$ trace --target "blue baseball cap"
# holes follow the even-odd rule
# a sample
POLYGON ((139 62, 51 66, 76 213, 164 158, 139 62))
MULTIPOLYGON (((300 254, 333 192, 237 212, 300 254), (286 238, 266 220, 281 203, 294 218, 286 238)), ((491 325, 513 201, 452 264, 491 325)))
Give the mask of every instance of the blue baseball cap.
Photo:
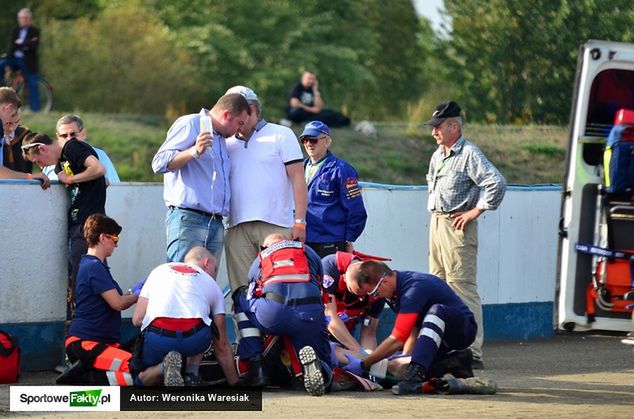
POLYGON ((323 123, 319 121, 311 121, 305 125, 304 129, 302 133, 299 138, 300 140, 305 137, 318 137, 322 134, 330 136, 330 131, 328 126, 323 123))

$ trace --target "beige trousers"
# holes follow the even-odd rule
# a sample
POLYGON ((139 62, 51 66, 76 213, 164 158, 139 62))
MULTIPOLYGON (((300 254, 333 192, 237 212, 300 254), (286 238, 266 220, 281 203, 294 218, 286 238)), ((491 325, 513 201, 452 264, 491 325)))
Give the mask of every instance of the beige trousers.
POLYGON ((267 236, 274 233, 281 234, 287 237, 290 235, 290 228, 282 227, 261 221, 254 221, 241 223, 228 229, 225 238, 225 244, 226 260, 229 282, 232 292, 239 287, 248 284, 248 270, 257 256, 261 245, 267 236))
POLYGON ((448 214, 440 214, 432 213, 430 224, 430 236, 429 265, 430 273, 444 279, 469 308, 473 312, 478 328, 476 338, 471 347, 474 357, 482 360, 483 330, 482 306, 480 297, 478 293, 476 276, 477 270, 477 261, 478 233, 477 220, 470 222, 463 231, 455 229, 452 225, 452 220, 448 214))

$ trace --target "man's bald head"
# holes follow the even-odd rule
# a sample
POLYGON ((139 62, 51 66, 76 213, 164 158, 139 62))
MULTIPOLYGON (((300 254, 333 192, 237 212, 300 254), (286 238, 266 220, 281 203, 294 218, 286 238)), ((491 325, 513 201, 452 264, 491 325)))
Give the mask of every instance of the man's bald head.
POLYGON ((213 254, 207 249, 201 246, 196 246, 189 250, 185 256, 184 261, 186 263, 193 264, 198 266, 204 270, 210 275, 215 278, 216 273, 218 268, 217 264, 217 260, 213 254))
POLYGON ((274 243, 284 240, 287 240, 288 238, 282 235, 277 233, 273 233, 273 234, 268 235, 264 240, 262 244, 263 247, 267 247, 274 243))

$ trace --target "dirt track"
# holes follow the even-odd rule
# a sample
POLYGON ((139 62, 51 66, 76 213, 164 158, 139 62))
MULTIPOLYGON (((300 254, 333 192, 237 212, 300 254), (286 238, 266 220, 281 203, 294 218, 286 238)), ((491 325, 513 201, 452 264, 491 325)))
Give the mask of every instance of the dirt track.
MULTIPOLYGON (((206 417, 219 414, 223 417, 291 417, 295 418, 324 417, 392 417, 396 418, 419 417, 447 418, 520 417, 576 417, 634 418, 634 354, 631 348, 620 343, 621 335, 563 334, 547 340, 516 342, 494 342, 485 345, 485 369, 477 375, 495 380, 498 384, 498 393, 493 396, 458 395, 450 396, 418 396, 396 397, 387 391, 371 393, 350 392, 330 394, 320 398, 301 394, 274 391, 263 393, 263 412, 187 412, 188 418, 206 417)), ((90 413, 91 417, 139 418, 143 417, 164 418, 182 416, 182 413, 166 412, 121 412, 100 414, 90 413)), ((54 373, 30 373, 23 377, 23 384, 46 385, 54 380, 54 373)), ((17 414, 8 411, 8 386, 2 385, 0 389, 0 416, 17 414)), ((69 413, 60 412, 46 416, 69 416, 69 413)), ((42 417, 41 413, 25 414, 32 417, 42 417)), ((80 413, 73 413, 72 417, 79 417, 80 413)))

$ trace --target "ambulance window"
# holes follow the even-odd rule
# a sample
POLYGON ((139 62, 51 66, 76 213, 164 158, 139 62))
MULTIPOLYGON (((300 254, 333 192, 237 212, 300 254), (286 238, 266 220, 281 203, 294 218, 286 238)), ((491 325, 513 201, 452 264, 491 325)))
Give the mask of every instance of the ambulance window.
POLYGON ((620 109, 634 109, 634 71, 623 70, 619 69, 605 70, 598 74, 593 81, 588 108, 588 114, 586 120, 585 136, 594 136, 607 137, 614 123, 614 119, 616 112, 620 109))

